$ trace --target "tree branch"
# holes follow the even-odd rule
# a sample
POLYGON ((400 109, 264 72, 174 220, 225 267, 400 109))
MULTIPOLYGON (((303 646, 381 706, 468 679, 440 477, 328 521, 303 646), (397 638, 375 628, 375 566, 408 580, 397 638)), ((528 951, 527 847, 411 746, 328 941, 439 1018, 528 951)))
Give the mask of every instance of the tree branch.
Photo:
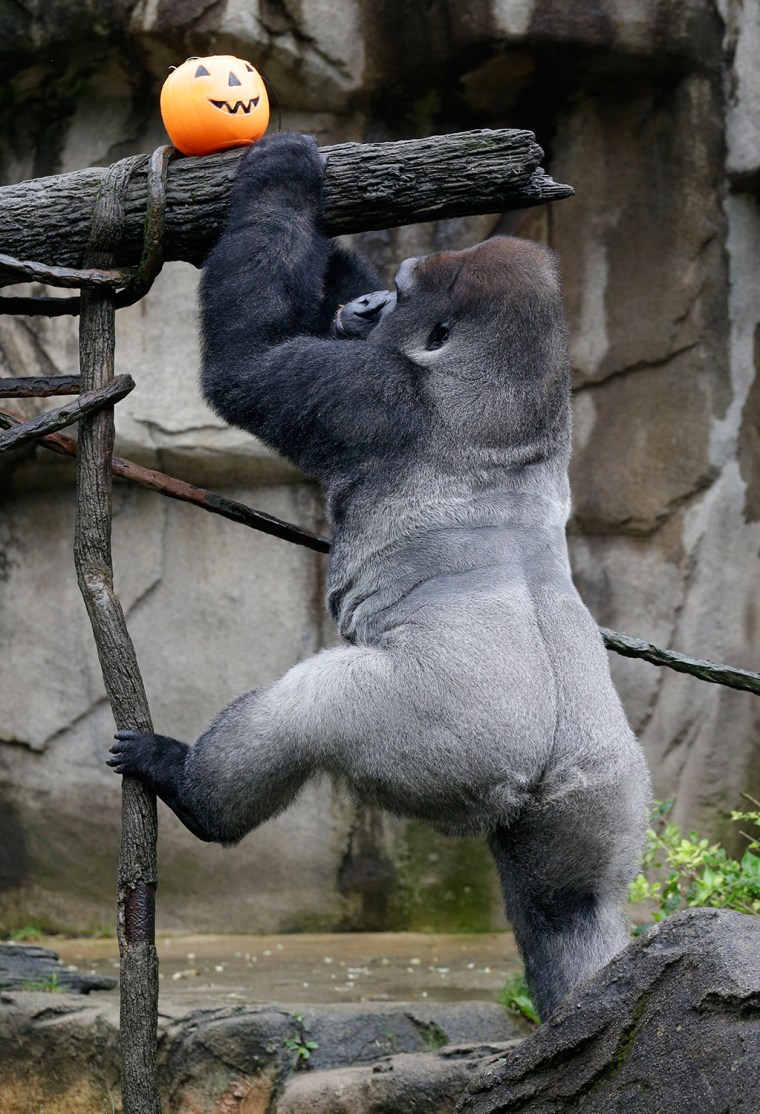
MULTIPOLYGON (((555 183, 539 166, 543 153, 531 131, 505 129, 474 131, 382 144, 342 144, 325 148, 325 229, 332 235, 442 218, 523 208, 573 195, 572 187, 555 183)), ((0 222, 3 251, 9 256, 50 266, 81 266, 95 198, 107 168, 94 167, 67 174, 31 180, 0 189, 0 222)), ((220 232, 241 149, 201 158, 176 158, 168 170, 164 259, 201 262, 220 232)), ((135 265, 141 257, 149 159, 135 169, 126 191, 124 236, 116 251, 115 266, 135 265)), ((20 280, 0 267, 0 284, 20 280)))
MULTIPOLYGON (((112 456, 111 461, 112 474, 148 490, 152 490, 170 498, 192 504, 233 521, 246 525, 259 531, 322 553, 328 553, 331 545, 329 539, 225 497, 154 470, 146 468, 126 459, 112 456)), ((75 458, 77 450, 77 441, 63 434, 55 433, 38 438, 40 445, 61 455, 75 458)), ((15 414, 0 410, 0 428, 18 427, 19 419, 15 414)))
POLYGON ((38 438, 43 434, 55 432, 78 421, 85 415, 112 405, 117 401, 125 397, 136 385, 130 375, 119 375, 100 388, 81 393, 76 400, 63 406, 43 413, 27 421, 18 424, 0 433, 0 454, 23 445, 38 438))
POLYGON ((686 673, 705 681, 755 693, 760 695, 760 674, 747 670, 736 668, 702 659, 695 659, 674 651, 664 649, 644 640, 605 628, 600 629, 606 647, 624 656, 642 659, 656 666, 665 666, 678 672, 686 673))
MULTIPOLYGON (((120 955, 120 1022, 122 1101, 124 1114, 161 1114, 156 1061, 158 999, 158 958, 154 939, 155 895, 157 880, 157 820, 155 796, 137 778, 122 778, 122 822, 117 895, 117 927, 120 955)), ((152 732, 150 712, 133 645, 113 583, 111 552, 111 461, 114 433, 112 408, 85 416, 80 424, 77 451, 77 508, 74 543, 74 557, 79 585, 91 623, 106 690, 117 727, 152 732)), ((79 336, 81 385, 84 391, 103 390, 113 379, 115 336, 115 295, 109 291, 83 290, 79 336)), ((129 172, 129 159, 109 168, 94 210, 86 254, 86 265, 101 268, 113 265, 110 246, 119 242, 123 224, 122 198, 129 172)))
POLYGON ((24 397, 42 397, 77 394, 80 392, 80 377, 76 375, 55 375, 51 376, 29 376, 0 378, 0 398, 5 397, 19 398, 24 397))

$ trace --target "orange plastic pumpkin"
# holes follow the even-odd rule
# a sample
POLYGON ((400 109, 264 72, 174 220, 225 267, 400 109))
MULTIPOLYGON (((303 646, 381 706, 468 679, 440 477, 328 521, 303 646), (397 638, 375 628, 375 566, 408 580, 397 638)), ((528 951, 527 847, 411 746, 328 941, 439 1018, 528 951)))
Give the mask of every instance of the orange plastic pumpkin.
POLYGON ((269 103, 262 77, 248 61, 232 56, 191 57, 171 72, 161 90, 160 105, 164 125, 173 145, 186 155, 203 155, 233 147, 251 144, 264 135, 269 119, 269 103))

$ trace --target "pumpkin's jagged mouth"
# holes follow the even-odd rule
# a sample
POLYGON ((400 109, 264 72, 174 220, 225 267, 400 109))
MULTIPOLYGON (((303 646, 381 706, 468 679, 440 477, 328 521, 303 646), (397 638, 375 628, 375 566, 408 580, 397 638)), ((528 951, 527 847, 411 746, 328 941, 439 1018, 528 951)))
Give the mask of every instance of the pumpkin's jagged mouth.
POLYGON ((220 110, 225 110, 231 114, 238 114, 239 111, 245 114, 249 114, 251 110, 257 106, 260 99, 260 95, 245 102, 240 100, 232 104, 223 100, 214 100, 209 97, 210 103, 220 110))

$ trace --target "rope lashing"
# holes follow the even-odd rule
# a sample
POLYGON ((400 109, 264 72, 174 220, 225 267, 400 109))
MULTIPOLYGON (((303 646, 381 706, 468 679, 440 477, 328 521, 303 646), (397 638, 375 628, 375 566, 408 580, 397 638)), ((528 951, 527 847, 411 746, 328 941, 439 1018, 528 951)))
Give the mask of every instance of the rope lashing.
MULTIPOLYGON (((122 308, 138 301, 148 292, 163 265, 163 244, 166 215, 166 191, 169 163, 179 153, 171 145, 161 145, 149 157, 146 182, 147 196, 141 259, 135 268, 72 268, 51 266, 0 254, 0 270, 4 285, 22 281, 35 281, 63 288, 95 289, 102 288, 117 290, 114 308, 122 308)), ((80 296, 66 297, 35 296, 31 297, 0 297, 0 314, 10 314, 54 317, 81 313, 80 296)), ((115 164, 128 169, 127 182, 145 163, 145 156, 138 154, 115 164)))

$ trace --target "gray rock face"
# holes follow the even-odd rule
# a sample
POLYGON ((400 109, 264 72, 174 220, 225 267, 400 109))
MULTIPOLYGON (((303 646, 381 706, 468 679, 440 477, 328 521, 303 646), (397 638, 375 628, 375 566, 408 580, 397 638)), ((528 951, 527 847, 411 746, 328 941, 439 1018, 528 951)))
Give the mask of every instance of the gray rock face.
MULTIPOLYGON (((482 1057, 504 1051, 523 1035, 520 1026, 500 1007, 490 1003, 430 1004, 408 1003, 328 1007, 247 1007, 191 1008, 167 995, 162 999, 158 1056, 160 1090, 165 1114, 276 1114, 290 1112, 419 1110, 431 1114, 450 1109, 482 1057), (334 1095, 337 1078, 348 1104, 326 1107, 320 1095, 334 1095), (297 1056, 298 1043, 308 1039, 314 1046, 307 1071, 297 1056), (371 1094, 374 1105, 363 1106, 357 1096, 371 1094)), ((111 1106, 107 1096, 119 1094, 118 1005, 113 994, 84 1001, 67 995, 5 992, 0 1000, 0 1108, 4 1114, 24 1114, 41 1108, 48 1114, 90 1114, 111 1106)))
MULTIPOLYGON (((342 1068, 294 1077, 288 1081, 276 1106, 276 1114, 403 1114, 450 1114, 458 1097, 484 1057, 496 1051, 487 1045, 468 1044, 444 1049, 436 1053, 416 1053, 392 1056, 369 1067, 355 1068, 342 1068)), ((507 1045, 498 1050, 502 1055, 507 1045)))
MULTIPOLYGON (((395 138, 483 125, 532 127, 550 154, 549 171, 576 187, 576 197, 545 210, 432 223, 357 237, 390 279, 398 261, 410 255, 469 245, 499 230, 548 241, 560 254, 576 375, 571 556, 578 585, 598 622, 689 653, 752 668, 757 663, 760 557, 760 211, 758 207, 758 5, 725 0, 639 1, 487 0, 464 4, 343 3, 339 13, 326 0, 197 2, 116 0, 100 4, 94 22, 88 0, 30 0, 3 13, 0 73, 10 108, 0 123, 0 181, 99 165, 164 142, 157 93, 169 67, 189 55, 228 51, 249 57, 277 87, 285 127, 311 131, 323 142, 395 138)), ((72 569, 73 465, 31 449, 0 463, 0 926, 43 925, 86 931, 110 923, 118 847, 119 785, 104 764, 112 728, 90 632, 72 569)), ((227 852, 201 845, 162 811, 158 915, 160 928, 216 930, 499 928, 504 914, 483 844, 453 842, 362 809, 320 784, 311 786, 292 810, 227 852)), ((275 677, 335 637, 321 607, 325 564, 319 557, 151 494, 119 487, 113 527, 116 585, 128 616, 158 731, 191 739, 227 699, 275 677)), ((117 370, 132 373, 138 386, 117 409, 117 452, 315 529, 324 530, 317 492, 281 460, 207 411, 197 388, 196 272, 186 264, 169 264, 146 300, 118 314, 117 370)), ((674 819, 725 837, 717 817, 738 806, 741 789, 760 795, 760 700, 612 655, 614 675, 633 725, 647 749, 657 796, 675 799, 674 819)), ((73 373, 78 358, 75 321, 0 318, 0 375, 73 373)))
POLYGON ((658 1110, 672 1114, 756 1114, 760 1089, 760 918, 732 912, 699 909, 672 916, 639 939, 556 1010, 548 1021, 516 1049, 482 1067, 455 1109, 462 1114, 504 1114, 521 1111, 548 1114, 580 1110, 587 1114, 652 1114, 658 1110))
POLYGON ((115 987, 117 981, 114 977, 80 973, 63 966, 57 954, 52 950, 32 945, 0 944, 0 989, 47 989, 86 994, 94 990, 107 990, 115 987))

